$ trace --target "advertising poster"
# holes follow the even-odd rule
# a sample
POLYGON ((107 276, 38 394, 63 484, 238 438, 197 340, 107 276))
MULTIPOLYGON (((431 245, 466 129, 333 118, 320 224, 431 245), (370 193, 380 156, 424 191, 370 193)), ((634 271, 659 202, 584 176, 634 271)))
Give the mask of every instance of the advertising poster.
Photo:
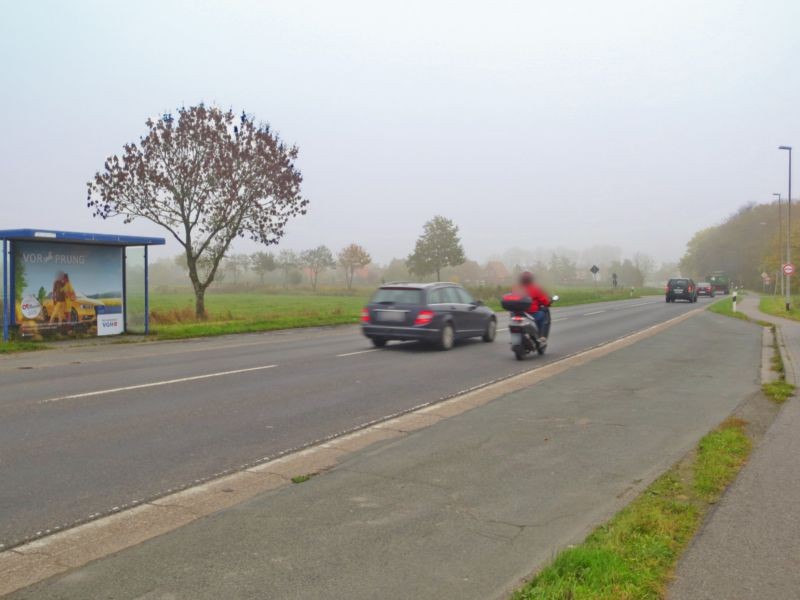
POLYGON ((43 338, 48 336, 101 335, 121 334, 124 330, 123 313, 123 250, 117 247, 41 242, 18 242, 13 245, 14 275, 14 290, 16 305, 16 321, 21 337, 43 338))

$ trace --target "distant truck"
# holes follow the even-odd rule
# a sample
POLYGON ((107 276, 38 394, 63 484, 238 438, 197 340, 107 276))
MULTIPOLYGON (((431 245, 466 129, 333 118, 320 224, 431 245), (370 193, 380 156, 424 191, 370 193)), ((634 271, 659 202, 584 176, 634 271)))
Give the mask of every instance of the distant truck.
POLYGON ((714 292, 725 294, 730 294, 730 280, 726 273, 722 271, 714 271, 706 277, 706 281, 710 283, 714 292))

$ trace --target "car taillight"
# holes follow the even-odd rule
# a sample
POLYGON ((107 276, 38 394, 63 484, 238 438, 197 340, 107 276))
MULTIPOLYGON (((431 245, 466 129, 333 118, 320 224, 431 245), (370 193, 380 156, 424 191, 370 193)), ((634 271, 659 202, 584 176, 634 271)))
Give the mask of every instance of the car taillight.
POLYGON ((361 316, 360 319, 362 323, 368 323, 370 322, 370 318, 369 309, 367 308, 363 308, 361 312, 361 316))
POLYGON ((669 285, 666 285, 665 288, 665 292, 669 292, 669 285))
POLYGON ((414 324, 416 326, 424 326, 430 324, 434 317, 434 313, 429 310, 423 310, 418 313, 415 319, 414 324))
POLYGON ((515 316, 512 316, 511 320, 516 323, 520 323, 524 321, 524 319, 523 317, 518 315, 513 315, 515 316))

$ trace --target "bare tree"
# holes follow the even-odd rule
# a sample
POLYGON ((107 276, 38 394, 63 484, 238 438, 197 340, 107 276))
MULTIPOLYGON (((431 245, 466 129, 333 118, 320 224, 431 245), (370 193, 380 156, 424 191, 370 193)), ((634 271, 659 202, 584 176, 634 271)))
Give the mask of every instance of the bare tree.
POLYGON ((363 247, 357 244, 353 243, 341 250, 338 255, 338 262, 343 267, 345 274, 346 286, 349 291, 352 287, 355 271, 371 263, 371 257, 363 247))
POLYGON ((304 267, 308 269, 312 289, 316 291, 319 275, 327 269, 335 266, 332 253, 326 246, 323 245, 316 248, 307 250, 301 253, 301 262, 304 267))
POLYGON ((165 228, 184 248, 188 273, 195 292, 195 311, 198 319, 205 318, 204 294, 216 275, 220 262, 235 238, 246 237, 267 245, 277 243, 284 234, 285 225, 291 217, 305 213, 308 201, 300 195, 301 174, 294 165, 298 152, 295 146, 286 147, 267 125, 260 125, 244 112, 238 119, 232 112, 202 105, 178 109, 176 118, 170 114, 146 121, 148 132, 139 141, 124 145, 122 156, 111 156, 88 184, 88 205, 95 217, 108 218, 122 214, 126 224, 141 216, 165 228), (198 268, 204 262, 208 269, 198 268))

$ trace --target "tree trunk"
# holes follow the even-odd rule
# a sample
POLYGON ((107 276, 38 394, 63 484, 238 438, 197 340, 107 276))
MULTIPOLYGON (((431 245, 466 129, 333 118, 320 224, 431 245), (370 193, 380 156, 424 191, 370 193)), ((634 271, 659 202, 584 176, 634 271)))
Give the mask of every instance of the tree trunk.
POLYGON ((441 281, 440 275, 440 271, 437 267, 436 272, 436 282, 441 281))
POLYGON ((195 290, 195 303, 196 319, 200 321, 206 320, 207 316, 205 309, 204 298, 205 289, 201 288, 195 290))
POLYGON ((206 320, 207 315, 206 314, 204 300, 205 287, 200 281, 197 271, 197 259, 187 252, 187 266, 189 271, 189 275, 195 294, 195 315, 197 320, 206 320))
POLYGON ((316 291, 317 283, 317 274, 316 274, 312 271, 310 275, 311 283, 312 287, 312 291, 316 291))

